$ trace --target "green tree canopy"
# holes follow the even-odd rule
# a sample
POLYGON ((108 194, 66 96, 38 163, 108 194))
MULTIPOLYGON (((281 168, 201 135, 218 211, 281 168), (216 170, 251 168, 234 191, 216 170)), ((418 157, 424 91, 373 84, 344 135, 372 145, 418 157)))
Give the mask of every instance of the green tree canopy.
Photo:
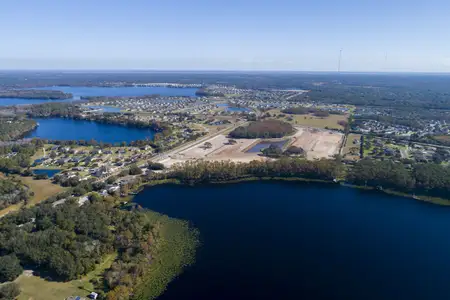
POLYGON ((0 282, 11 281, 13 280, 23 272, 23 269, 18 258, 14 254, 10 254, 12 255, 0 256, 0 282))

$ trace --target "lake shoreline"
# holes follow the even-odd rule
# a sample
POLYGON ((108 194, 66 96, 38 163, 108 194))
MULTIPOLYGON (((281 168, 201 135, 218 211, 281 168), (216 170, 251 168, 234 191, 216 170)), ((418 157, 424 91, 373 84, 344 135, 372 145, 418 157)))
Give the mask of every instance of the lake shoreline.
MULTIPOLYGON (((429 285, 415 285, 416 281, 424 281, 431 277, 432 292, 435 298, 449 293, 445 279, 439 280, 448 269, 448 262, 444 260, 450 243, 441 241, 445 236, 448 220, 448 209, 378 193, 374 193, 354 188, 340 188, 341 185, 297 184, 292 180, 275 182, 271 179, 261 180, 249 179, 239 185, 196 185, 192 188, 185 184, 156 186, 141 193, 135 199, 136 205, 176 218, 188 221, 199 230, 202 243, 194 265, 171 283, 160 299, 232 299, 236 297, 256 299, 270 298, 291 299, 301 298, 314 299, 320 290, 320 299, 365 299, 374 290, 378 299, 394 299, 400 290, 419 296, 410 299, 423 299, 430 291, 429 285), (393 283, 387 278, 393 272, 400 280, 399 287, 392 291, 393 283), (348 282, 356 282, 358 289, 347 285, 348 282), (268 270, 280 276, 275 277, 267 276, 268 270), (221 283, 227 282, 226 289, 221 283), (201 289, 191 288, 200 285, 201 289)), ((177 183, 173 179, 152 183, 177 183)))
POLYGON ((195 261, 197 249, 200 245, 199 238, 199 233, 197 229, 190 226, 187 221, 169 217, 148 209, 146 215, 150 218, 156 218, 161 227, 161 233, 154 246, 154 254, 156 259, 148 268, 147 274, 143 277, 141 282, 136 286, 135 295, 137 299, 155 299, 164 293, 170 283, 184 272, 186 268, 193 265, 195 261))
POLYGON ((137 86, 129 85, 119 85, 115 86, 101 85, 92 85, 86 84, 68 85, 38 85, 22 87, 21 89, 15 90, 15 94, 6 94, 0 95, 0 105, 5 107, 23 105, 34 105, 44 103, 55 103, 76 102, 85 97, 141 97, 147 95, 159 95, 163 97, 196 97, 195 93, 199 89, 196 87, 181 87, 163 84, 154 86, 141 85, 137 86), (20 91, 20 95, 16 94, 20 91))
POLYGON ((144 128, 136 124, 128 123, 110 122, 103 120, 97 120, 73 118, 57 117, 50 117, 46 118, 36 117, 31 118, 40 125, 25 134, 23 138, 37 138, 46 141, 91 141, 92 139, 98 142, 109 143, 113 144, 125 142, 129 144, 134 141, 143 140, 153 140, 154 134, 160 131, 156 124, 150 124, 144 128), (56 127, 60 131, 54 131, 56 127))
MULTIPOLYGON (((397 191, 386 189, 381 190, 374 187, 368 187, 349 184, 342 182, 336 182, 318 179, 310 179, 298 177, 257 177, 254 176, 250 177, 236 179, 223 181, 214 181, 206 183, 200 183, 194 184, 181 181, 177 179, 165 179, 144 183, 132 192, 138 193, 142 192, 147 187, 151 187, 159 185, 176 185, 196 187, 204 185, 216 185, 235 184, 258 181, 291 182, 314 183, 322 184, 345 187, 356 189, 382 193, 399 197, 413 199, 419 201, 442 206, 450 206, 450 200, 443 198, 434 197, 423 195, 412 195, 397 191)), ((134 197, 129 197, 130 201, 132 201, 134 197)))

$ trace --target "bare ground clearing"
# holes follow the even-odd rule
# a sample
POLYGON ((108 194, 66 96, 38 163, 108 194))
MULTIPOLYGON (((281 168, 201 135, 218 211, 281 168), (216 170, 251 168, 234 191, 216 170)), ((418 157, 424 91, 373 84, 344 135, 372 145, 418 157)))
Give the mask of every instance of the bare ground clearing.
POLYGON ((293 137, 293 141, 291 146, 295 146, 303 148, 307 153, 307 158, 310 159, 331 158, 333 155, 338 154, 339 148, 344 136, 342 133, 332 131, 313 128, 305 127, 296 127, 297 131, 293 137))

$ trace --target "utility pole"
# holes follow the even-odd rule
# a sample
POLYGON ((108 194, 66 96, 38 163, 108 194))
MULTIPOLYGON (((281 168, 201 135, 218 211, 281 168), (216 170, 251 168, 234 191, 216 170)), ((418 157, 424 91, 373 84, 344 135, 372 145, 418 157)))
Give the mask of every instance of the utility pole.
POLYGON ((340 49, 339 57, 338 66, 338 73, 342 72, 341 71, 341 65, 342 53, 343 49, 340 49))

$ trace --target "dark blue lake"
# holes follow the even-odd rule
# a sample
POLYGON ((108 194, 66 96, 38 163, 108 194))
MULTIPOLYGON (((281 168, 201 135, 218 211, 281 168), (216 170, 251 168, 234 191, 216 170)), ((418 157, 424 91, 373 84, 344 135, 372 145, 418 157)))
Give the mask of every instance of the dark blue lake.
POLYGON ((59 118, 42 119, 38 118, 34 119, 40 124, 37 128, 25 137, 36 137, 55 140, 84 140, 88 141, 92 139, 106 143, 129 142, 137 140, 152 139, 154 134, 153 130, 132 127, 128 127, 117 125, 94 122, 82 120, 78 120, 59 118))
POLYGON ((80 99, 81 96, 140 96, 156 94, 163 96, 188 96, 195 97, 196 88, 178 88, 156 87, 119 87, 115 88, 101 87, 63 87, 55 86, 53 87, 34 88, 34 89, 49 90, 59 90, 68 93, 72 93, 74 97, 73 99, 61 100, 31 99, 4 98, 0 98, 0 106, 20 105, 27 104, 36 104, 50 102, 70 101, 80 99))
POLYGON ((196 263, 170 284, 162 299, 266 299, 399 300, 450 299, 449 275, 450 271, 450 207, 442 207, 413 200, 337 186, 281 182, 253 182, 231 185, 188 187, 167 185, 148 188, 136 197, 135 201, 148 208, 174 217, 188 220, 199 229, 202 245, 199 249, 196 263))
POLYGON ((44 174, 48 174, 46 175, 50 178, 62 171, 58 169, 34 169, 33 172, 35 175, 44 174))

